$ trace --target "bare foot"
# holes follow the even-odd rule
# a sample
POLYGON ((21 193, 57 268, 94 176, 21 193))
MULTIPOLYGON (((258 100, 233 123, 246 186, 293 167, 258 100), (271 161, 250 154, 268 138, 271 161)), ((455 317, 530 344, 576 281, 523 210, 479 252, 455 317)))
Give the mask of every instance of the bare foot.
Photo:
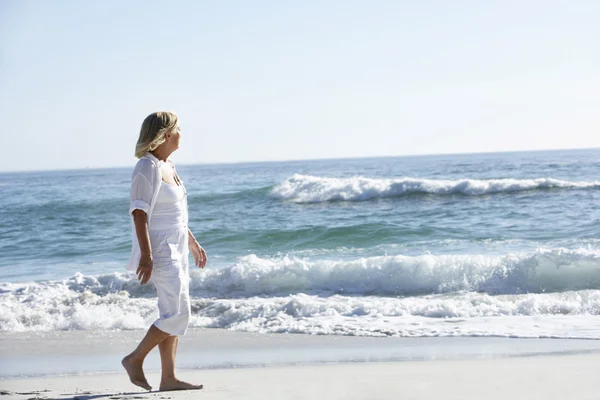
POLYGON ((185 382, 179 380, 175 378, 165 379, 162 380, 159 389, 161 391, 186 390, 193 390, 202 389, 204 385, 195 385, 185 382))
POLYGON ((133 384, 142 388, 146 390, 151 391, 151 387, 148 383, 143 372, 142 363, 133 360, 130 356, 126 356, 122 361, 122 364, 128 374, 130 380, 133 384))

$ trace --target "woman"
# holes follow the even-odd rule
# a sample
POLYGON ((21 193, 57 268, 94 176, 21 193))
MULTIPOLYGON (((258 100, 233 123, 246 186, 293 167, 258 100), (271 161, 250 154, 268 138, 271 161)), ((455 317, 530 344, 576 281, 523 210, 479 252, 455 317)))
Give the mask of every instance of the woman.
POLYGON ((177 116, 169 112, 159 112, 149 115, 143 122, 137 144, 135 154, 139 159, 133 171, 131 185, 131 203, 129 213, 133 216, 132 253, 127 269, 135 271, 142 285, 150 281, 155 285, 158 297, 159 316, 136 349, 122 360, 122 364, 127 372, 132 383, 145 389, 151 390, 142 368, 145 357, 155 346, 159 347, 162 369, 160 390, 202 389, 202 385, 195 385, 180 381, 175 376, 175 358, 179 336, 186 333, 190 314, 188 256, 190 251, 198 267, 203 268, 207 261, 206 254, 187 226, 188 220, 186 191, 169 156, 179 148, 180 130, 177 116))

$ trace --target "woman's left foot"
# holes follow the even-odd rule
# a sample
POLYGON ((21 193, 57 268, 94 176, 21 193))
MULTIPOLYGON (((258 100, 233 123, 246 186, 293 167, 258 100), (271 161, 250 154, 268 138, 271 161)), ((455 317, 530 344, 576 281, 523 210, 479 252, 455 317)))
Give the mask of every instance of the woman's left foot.
POLYGON ((193 390, 202 389, 204 385, 196 385, 181 381, 175 378, 167 380, 162 380, 159 389, 161 391, 185 390, 193 390))

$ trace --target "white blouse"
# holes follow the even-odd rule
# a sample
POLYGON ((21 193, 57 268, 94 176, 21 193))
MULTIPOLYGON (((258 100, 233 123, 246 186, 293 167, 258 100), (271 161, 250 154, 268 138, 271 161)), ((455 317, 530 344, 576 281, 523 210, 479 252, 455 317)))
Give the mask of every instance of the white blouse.
MULTIPOLYGON (((147 214, 148 224, 150 226, 153 212, 157 199, 162 180, 161 169, 161 165, 165 162, 158 159, 150 153, 146 153, 137 163, 132 174, 130 196, 130 204, 129 213, 132 217, 132 250, 130 258, 125 269, 135 271, 139 264, 141 253, 133 220, 132 212, 138 208, 147 214)), ((187 212, 188 207, 185 186, 183 186, 183 181, 180 180, 184 191, 184 208, 187 212)), ((184 225, 188 223, 186 211, 184 225)), ((175 170, 173 163, 169 160, 174 170, 175 170)))
POLYGON ((179 227, 186 227, 186 217, 187 210, 184 203, 185 193, 182 185, 170 184, 161 180, 160 187, 155 206, 152 213, 152 221, 149 225, 149 231, 158 230, 173 229, 179 227))

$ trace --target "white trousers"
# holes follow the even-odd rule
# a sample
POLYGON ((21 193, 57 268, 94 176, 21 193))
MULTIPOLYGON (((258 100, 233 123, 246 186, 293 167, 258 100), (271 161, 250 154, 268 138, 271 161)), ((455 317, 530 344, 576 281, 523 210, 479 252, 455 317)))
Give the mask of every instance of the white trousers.
POLYGON ((186 226, 170 229, 149 231, 153 258, 153 268, 150 280, 156 288, 158 299, 159 318, 153 324, 162 331, 175 336, 184 335, 187 329, 191 312, 189 295, 188 230, 186 226))

